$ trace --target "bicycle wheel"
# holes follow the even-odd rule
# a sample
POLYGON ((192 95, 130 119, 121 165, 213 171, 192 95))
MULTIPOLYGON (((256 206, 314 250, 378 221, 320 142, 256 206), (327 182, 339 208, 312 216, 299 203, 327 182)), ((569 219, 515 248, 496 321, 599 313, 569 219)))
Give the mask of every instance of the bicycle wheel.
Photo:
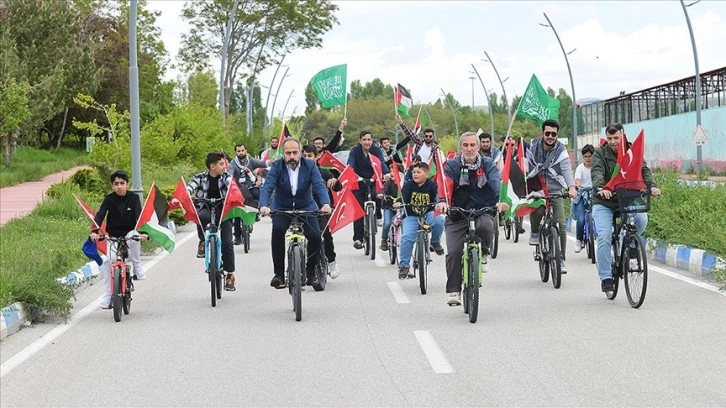
POLYGON ((594 264, 596 263, 596 259, 595 236, 595 228, 594 223, 590 215, 588 215, 587 228, 586 232, 588 236, 587 237, 587 241, 586 245, 588 253, 588 257, 591 259, 591 263, 594 264))
POLYGON ((624 280, 626 295, 632 308, 639 308, 642 304, 645 298, 647 286, 647 257, 640 237, 633 235, 629 235, 625 240, 623 247, 623 259, 621 273, 624 280), (630 258, 631 252, 634 257, 630 258))
POLYGON ((327 281, 328 262, 323 250, 322 251, 322 247, 318 257, 318 261, 315 268, 315 272, 318 279, 318 285, 313 285, 313 289, 317 292, 318 291, 324 291, 327 281))
POLYGON ((468 288, 467 298, 469 319, 470 323, 476 323, 478 316, 479 294, 479 273, 480 263, 478 251, 472 248, 468 249, 469 253, 468 276, 468 280, 467 284, 468 288))
POLYGON ((132 300, 131 296, 133 285, 129 271, 127 266, 126 276, 125 281, 126 279, 126 289, 123 295, 123 311, 126 316, 130 313, 131 301, 132 300))
POLYGON ((302 249, 299 245, 295 245, 292 250, 292 259, 291 270, 293 274, 293 286, 292 291, 293 303, 293 307, 295 314, 295 321, 301 321, 302 313, 302 302, 301 298, 302 286, 302 271, 304 262, 302 254, 302 249))
POLYGON ((113 314, 115 322, 120 322, 122 318, 122 305, 121 276, 121 268, 115 267, 113 272, 112 293, 111 302, 112 304, 113 314))
POLYGON ((620 271, 619 265, 621 261, 618 256, 618 249, 617 240, 613 240, 615 241, 612 247, 612 256, 611 271, 613 283, 613 291, 609 292, 606 292, 606 295, 609 300, 614 300, 617 295, 619 287, 620 271))
POLYGON ((511 238, 512 232, 512 224, 511 219, 506 219, 504 225, 504 229, 505 239, 508 240, 511 238))
POLYGON ((209 268, 207 272, 208 274, 211 290, 211 303, 212 307, 216 307, 217 301, 217 275, 216 277, 217 265, 216 236, 210 235, 206 249, 208 254, 209 260, 209 268))
POLYGON ((539 237, 539 244, 536 250, 539 254, 539 268, 541 281, 544 283, 548 282, 549 279, 550 265, 547 258, 549 251, 549 246, 548 241, 545 237, 546 234, 544 234, 541 229, 539 237))
POLYGON ((499 217, 495 215, 494 220, 494 233, 493 237, 492 244, 490 251, 491 258, 494 259, 497 257, 498 251, 499 228, 499 217))
POLYGON ((428 250, 428 246, 426 240, 425 232, 420 232, 416 243, 417 247, 416 251, 418 268, 419 282, 421 294, 424 295, 427 293, 427 272, 426 251, 428 250))
POLYGON ((243 241, 244 239, 243 245, 244 249, 244 253, 248 253, 250 248, 250 226, 245 224, 243 224, 243 241))
POLYGON ((389 231, 389 236, 388 240, 389 244, 388 248, 390 264, 392 265, 396 264, 397 260, 397 246, 395 238, 395 235, 393 231, 393 226, 390 232, 389 231))
POLYGON ((222 298, 222 294, 224 290, 224 283, 225 277, 224 272, 223 270, 219 270, 217 271, 216 284, 216 295, 217 299, 221 299, 222 298))
POLYGON ((370 248, 370 259, 375 261, 376 249, 376 226, 375 209, 373 206, 369 206, 369 212, 368 217, 369 229, 368 244, 370 248))
POLYGON ((364 233, 364 254, 368 257, 370 254, 370 242, 369 237, 372 232, 370 225, 369 218, 368 207, 366 207, 366 213, 363 219, 364 233))
POLYGON ((520 228, 522 224, 520 220, 520 217, 515 217, 515 222, 513 228, 513 240, 516 244, 519 240, 519 228, 520 228))
POLYGON ((556 226, 550 226, 548 234, 549 246, 549 262, 553 285, 555 289, 559 289, 561 285, 561 265, 560 260, 562 256, 561 252, 559 235, 556 226))

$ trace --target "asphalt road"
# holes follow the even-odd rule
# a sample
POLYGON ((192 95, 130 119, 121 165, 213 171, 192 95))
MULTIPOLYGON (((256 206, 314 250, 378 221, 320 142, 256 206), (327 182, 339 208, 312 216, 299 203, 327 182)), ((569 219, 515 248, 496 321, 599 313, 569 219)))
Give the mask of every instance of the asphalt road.
POLYGON ((342 276, 329 282, 325 292, 304 291, 302 320, 295 322, 289 293, 268 287, 272 274, 268 218, 256 225, 249 255, 236 246, 237 292, 226 292, 216 308, 211 308, 203 261, 195 257, 196 240, 187 227, 177 235, 179 243, 173 254, 153 261, 146 280, 137 283, 131 314, 115 324, 110 311, 95 307, 103 288, 98 283, 79 294, 70 323, 48 321, 20 331, 2 342, 0 406, 553 406, 726 406, 726 296, 652 271, 645 303, 638 311, 629 307, 623 292, 612 302, 601 293, 596 272, 584 253, 574 254, 569 241, 568 268, 560 290, 541 282, 526 239, 516 244, 501 238, 500 252, 483 284, 479 321, 471 325, 461 307, 446 306, 444 257, 435 256, 429 272, 429 295, 421 295, 415 280, 398 281, 396 269, 382 260, 374 263, 352 247, 351 226, 335 234, 342 276))

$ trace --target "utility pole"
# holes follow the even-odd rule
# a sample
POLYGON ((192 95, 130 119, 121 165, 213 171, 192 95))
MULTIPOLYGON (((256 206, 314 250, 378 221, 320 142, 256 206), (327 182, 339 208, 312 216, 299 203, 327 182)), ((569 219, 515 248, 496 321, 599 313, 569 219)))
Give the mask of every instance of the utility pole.
POLYGON ((138 0, 130 0, 129 27, 129 74, 130 108, 130 120, 132 172, 132 187, 130 191, 137 194, 143 199, 143 190, 141 174, 140 130, 139 95, 139 83, 137 53, 137 24, 138 0))

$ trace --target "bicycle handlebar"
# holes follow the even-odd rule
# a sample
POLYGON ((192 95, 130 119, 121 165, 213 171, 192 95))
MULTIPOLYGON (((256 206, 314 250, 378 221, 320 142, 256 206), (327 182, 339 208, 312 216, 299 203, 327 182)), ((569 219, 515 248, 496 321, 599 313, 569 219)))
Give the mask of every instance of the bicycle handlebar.
POLYGON ((455 212, 463 215, 467 217, 467 218, 471 218, 476 217, 480 215, 487 214, 494 216, 499 212, 496 206, 490 207, 484 207, 477 209, 466 209, 459 207, 455 207, 453 206, 448 209, 447 213, 455 212))
POLYGON ((273 211, 270 211, 268 215, 270 216, 277 215, 299 216, 314 215, 327 215, 330 213, 325 213, 320 210, 304 210, 306 211, 300 210, 277 210, 273 211))
POLYGON ((211 206, 217 206, 225 201, 221 198, 192 198, 192 202, 211 206))
POLYGON ((108 240, 107 241, 120 243, 121 242, 125 242, 129 240, 140 241, 141 239, 139 235, 135 235, 131 237, 113 237, 106 235, 99 235, 98 241, 108 240))

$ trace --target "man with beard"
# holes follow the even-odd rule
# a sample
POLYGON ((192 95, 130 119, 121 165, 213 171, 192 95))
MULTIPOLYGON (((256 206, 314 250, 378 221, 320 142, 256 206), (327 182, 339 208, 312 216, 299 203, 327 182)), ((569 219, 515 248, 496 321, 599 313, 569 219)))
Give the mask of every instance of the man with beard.
POLYGON ((404 123, 400 115, 396 114, 395 119, 407 137, 415 143, 413 154, 418 154, 423 162, 431 165, 431 158, 438 152, 439 148, 438 144, 435 140, 435 134, 433 129, 429 128, 423 130, 423 139, 404 123))
MULTIPOLYGON (((238 184, 245 199, 245 203, 256 208, 260 193, 259 189, 261 185, 262 178, 255 176, 254 172, 258 169, 264 169, 270 164, 270 160, 265 161, 250 157, 247 153, 246 146, 240 143, 235 146, 235 159, 230 162, 229 169, 233 178, 238 184)), ((233 218, 234 230, 234 245, 240 245, 242 232, 240 218, 233 218)))
MULTIPOLYGON (((330 201, 327 190, 315 161, 307 159, 301 157, 302 146, 298 140, 293 138, 287 138, 283 145, 283 160, 278 160, 273 163, 261 190, 259 211, 262 216, 269 215, 271 209, 277 211, 287 211, 292 210, 311 211, 320 209, 323 213, 327 214, 331 213, 330 201), (323 205, 319 208, 312 195, 314 194, 323 205), (270 206, 270 200, 274 191, 274 200, 270 206)), ((273 262, 274 276, 270 284, 274 288, 281 289, 285 287, 284 273, 285 269, 285 234, 291 222, 291 218, 285 214, 274 216, 272 220, 271 249, 273 262)), ((307 280, 307 285, 313 286, 319 283, 315 272, 315 268, 322 241, 317 214, 303 217, 303 228, 307 243, 307 260, 306 264, 307 280)))
MULTIPOLYGON (((527 175, 528 185, 539 184, 542 190, 551 193, 559 193, 564 189, 568 189, 568 194, 570 198, 576 197, 577 193, 569 156, 565 146, 557 140, 559 125, 557 121, 549 119, 542 123, 542 136, 533 140, 527 152, 527 162, 529 166, 529 171, 527 175)), ((562 257, 560 261, 561 272, 566 274, 565 256, 566 252, 567 232, 565 223, 564 198, 557 198, 550 201, 559 230, 562 257)), ((529 244, 536 246, 539 241, 539 225, 545 213, 545 208, 543 205, 530 215, 531 232, 529 244)), ((529 192, 538 190, 533 188, 529 192)))
POLYGON ((260 157, 263 161, 272 160, 278 148, 279 144, 279 139, 278 137, 274 137, 270 139, 270 146, 268 149, 264 150, 260 156, 260 157))
POLYGON ((484 157, 489 157, 493 161, 500 171, 500 173, 503 168, 503 157, 500 150, 497 147, 493 146, 492 139, 492 135, 485 132, 483 132, 478 135, 480 142, 480 154, 484 157))
POLYGON ((347 119, 343 119, 341 122, 339 127, 335 134, 329 143, 326 145, 325 139, 321 137, 317 137, 313 140, 313 144, 317 149, 319 154, 321 154, 325 151, 329 151, 331 154, 339 151, 340 147, 343 143, 343 139, 342 135, 345 127, 347 124, 347 119))

